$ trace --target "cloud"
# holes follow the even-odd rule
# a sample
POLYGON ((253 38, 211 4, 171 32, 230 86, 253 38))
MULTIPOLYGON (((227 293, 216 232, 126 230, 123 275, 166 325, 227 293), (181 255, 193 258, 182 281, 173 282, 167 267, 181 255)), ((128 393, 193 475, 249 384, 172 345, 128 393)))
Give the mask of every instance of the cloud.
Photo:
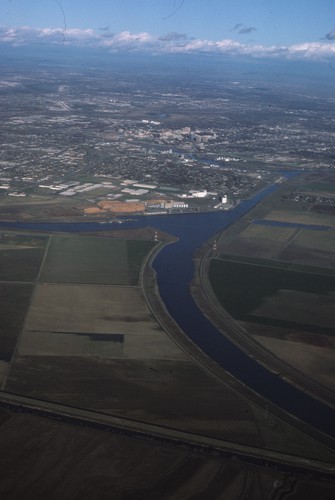
POLYGON ((249 27, 246 26, 242 23, 237 23, 233 29, 235 32, 236 30, 238 34, 248 34, 258 30, 257 29, 257 28, 251 26, 249 27))
POLYGON ((335 40, 335 29, 332 29, 330 32, 325 35, 325 38, 330 41, 335 40))
POLYGON ((91 29, 82 30, 80 29, 68 29, 64 30, 64 28, 33 28, 25 26, 17 28, 5 28, 0 26, 0 42, 9 43, 15 46, 40 43, 59 44, 64 44, 64 39, 63 34, 66 35, 66 44, 79 44, 92 43, 93 41, 98 39, 98 35, 91 29))
POLYGON ((303 43, 295 45, 289 47, 289 53, 293 56, 298 56, 299 58, 312 59, 324 59, 330 56, 335 57, 335 45, 331 43, 311 42, 312 43, 303 43))
MULTIPOLYGON (((33 44, 46 44, 65 47, 72 46, 87 48, 100 48, 113 52, 129 51, 134 52, 143 52, 155 54, 162 53, 207 54, 219 54, 233 56, 262 57, 292 59, 327 59, 335 57, 335 45, 332 41, 334 33, 330 32, 326 40, 314 42, 306 42, 289 46, 285 46, 256 44, 251 42, 245 43, 230 39, 216 40, 189 38, 183 33, 171 32, 161 36, 156 36, 146 32, 134 33, 127 31, 114 33, 106 29, 97 32, 91 29, 69 29, 58 28, 54 29, 46 28, 33 28, 25 26, 16 28, 0 27, 0 44, 19 46, 33 44)), ((244 25, 238 24, 233 28, 240 31, 247 29, 244 25)))
POLYGON ((238 32, 240 34, 247 34, 252 32, 257 31, 257 28, 251 27, 243 27, 245 28, 241 28, 238 32))
POLYGON ((119 32, 121 33, 112 34, 112 32, 108 38, 102 38, 98 41, 97 45, 101 47, 108 48, 113 51, 122 51, 126 50, 131 51, 149 51, 150 49, 154 49, 156 45, 155 41, 155 37, 145 32, 133 34, 128 31, 119 32))
POLYGON ((185 40, 187 39, 187 35, 183 33, 171 32, 159 37, 158 40, 163 41, 172 41, 181 40, 185 40))

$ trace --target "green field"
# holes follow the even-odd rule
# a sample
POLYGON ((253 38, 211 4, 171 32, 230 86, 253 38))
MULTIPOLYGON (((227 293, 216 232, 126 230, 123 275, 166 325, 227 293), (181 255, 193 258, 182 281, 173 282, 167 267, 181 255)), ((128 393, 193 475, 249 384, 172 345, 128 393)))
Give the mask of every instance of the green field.
POLYGON ((260 261, 267 260, 267 264, 274 265, 278 262, 287 263, 292 263, 292 267, 299 265, 314 267, 314 269, 328 269, 333 275, 335 268, 335 229, 316 230, 299 228, 299 224, 295 227, 268 226, 260 224, 255 224, 250 221, 248 225, 244 222, 235 225, 222 233, 218 241, 218 248, 224 259, 227 255, 243 257, 243 261, 259 259, 260 261))
POLYGON ((224 233, 220 240, 220 250, 229 254, 243 256, 249 256, 270 259, 280 250, 287 240, 293 236, 295 232, 294 228, 275 227, 256 224, 250 224, 238 234, 226 240, 225 239, 224 233))
POLYGON ((278 227, 273 226, 269 226, 258 224, 251 224, 239 234, 240 238, 248 240, 250 238, 261 238, 262 240, 266 239, 270 239, 275 242, 283 243, 292 233, 295 229, 283 227, 277 226, 278 227))
POLYGON ((0 240, 0 281, 24 281, 29 282, 36 279, 39 271, 44 254, 47 241, 47 237, 38 237, 29 235, 10 233, 2 233, 0 240))
MULTIPOLYGON (((324 449, 301 433, 272 417, 270 410, 268 417, 271 429, 264 428, 262 410, 214 377, 188 356, 163 329, 151 313, 139 284, 139 274, 144 258, 156 243, 146 240, 132 240, 102 236, 51 235, 39 283, 35 284, 33 297, 25 317, 33 285, 2 284, 2 299, 0 311, 3 318, 4 334, 0 339, 4 347, 3 360, 0 364, 0 381, 6 391, 125 417, 262 447, 287 451, 288 445, 282 441, 284 434, 287 438, 291 452, 313 457, 324 456, 324 449), (24 319, 24 325, 13 361, 11 360, 24 319), (5 338, 12 332, 12 339, 5 338)), ((8 251, 12 242, 6 241, 8 251)))
POLYGON ((315 249, 329 253, 329 252, 334 253, 335 245, 335 230, 322 231, 312 230, 308 230, 302 229, 297 236, 294 241, 294 245, 301 247, 301 253, 306 249, 315 249))
POLYGON ((324 194, 333 192, 335 178, 333 174, 307 173, 284 184, 281 189, 262 200, 252 211, 222 233, 217 241, 217 254, 221 260, 210 260, 209 275, 211 286, 223 308, 235 319, 239 328, 265 349, 266 357, 270 352, 275 356, 274 363, 280 360, 284 362, 280 369, 303 387, 312 391, 308 378, 321 385, 326 391, 316 391, 314 396, 323 398, 325 402, 329 403, 328 390, 334 391, 335 341, 335 236, 334 217, 330 212, 314 211, 312 204, 305 201, 296 202, 290 199, 291 192, 304 191, 324 194), (296 227, 267 226, 253 223, 255 219, 271 219, 286 222, 296 223, 296 227), (323 226, 325 230, 313 230, 299 227, 299 223, 323 226), (296 379, 296 370, 302 372, 296 379), (295 370, 291 372, 289 366, 295 370))
POLYGON ((308 211, 287 209, 283 209, 280 210, 276 209, 269 212, 264 218, 266 220, 271 220, 284 222, 288 222, 298 224, 316 225, 323 226, 334 226, 334 219, 333 215, 329 214, 318 213, 313 211, 308 211))
POLYGON ((211 261, 209 273, 210 282, 213 290, 223 307, 237 320, 262 322, 274 326, 287 326, 294 328, 324 331, 328 334, 333 333, 334 313, 329 311, 334 311, 335 301, 335 277, 307 272, 301 270, 291 270, 284 267, 258 264, 247 262, 221 259, 211 261), (325 309, 320 309, 320 303, 324 304, 328 313, 325 321, 325 309), (312 301, 307 300, 312 297, 312 301))
POLYGON ((0 284, 0 359, 4 361, 10 361, 14 351, 17 340, 25 315, 29 302, 32 291, 32 286, 27 284, 15 284, 11 285, 5 284, 0 284))
POLYGON ((105 284, 138 285, 139 275, 143 259, 156 243, 152 241, 118 239, 95 237, 69 236, 52 236, 51 241, 41 275, 40 280, 49 283, 72 283, 105 284))
POLYGON ((333 274, 335 267, 335 255, 334 251, 335 245, 335 231, 333 230, 324 231, 306 230, 300 230, 294 239, 280 254, 280 259, 283 261, 307 265, 318 266, 321 268, 329 269, 329 273, 333 274))

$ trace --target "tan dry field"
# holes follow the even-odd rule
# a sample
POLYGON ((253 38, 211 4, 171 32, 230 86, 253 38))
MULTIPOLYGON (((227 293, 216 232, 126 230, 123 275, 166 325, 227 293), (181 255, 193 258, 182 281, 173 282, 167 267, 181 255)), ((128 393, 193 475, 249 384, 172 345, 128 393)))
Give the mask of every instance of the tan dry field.
POLYGON ((18 353, 6 389, 36 397, 75 405, 185 429, 228 437, 232 431, 239 441, 261 445, 262 440, 248 403, 230 390, 223 387, 199 367, 191 362, 187 356, 168 336, 151 316, 139 288, 71 285, 38 285, 19 344, 18 353))
POLYGON ((269 297, 264 298, 261 305, 251 312, 253 316, 257 316, 293 322, 300 324, 313 325, 316 327, 323 327, 331 329, 335 326, 335 292, 332 292, 327 295, 323 295, 309 292, 309 293, 293 290, 279 290, 276 294, 269 297))
MULTIPOLYGON (((294 328, 265 325, 260 323, 242 322, 243 326, 248 330, 255 340, 276 356, 316 381, 330 389, 335 391, 335 345, 333 335, 323 334, 322 327, 335 330, 335 292, 326 295, 285 290, 281 290, 274 296, 266 298, 258 309, 251 314, 263 317, 315 326, 314 331, 320 326, 320 333, 312 333, 294 328)), ((276 226, 265 226, 253 224, 251 217, 301 224, 314 224, 334 228, 334 217, 329 214, 323 214, 309 211, 295 203, 286 200, 282 201, 280 193, 276 193, 263 201, 246 218, 223 233, 219 239, 219 250, 224 254, 280 261, 287 263, 318 267, 323 274, 327 268, 333 276, 335 272, 335 228, 323 231, 298 228, 287 228, 276 226)), ((287 184, 283 192, 290 192, 290 188, 287 184)), ((299 179, 290 184, 300 183, 299 179)))
POLYGON ((326 252, 334 252, 335 246, 335 230, 320 231, 314 230, 307 230, 301 229, 298 234, 294 241, 294 245, 301 247, 303 250, 308 249, 315 249, 326 252))
POLYGON ((31 221, 57 219, 65 220, 70 219, 75 220, 84 214, 83 209, 82 211, 83 200, 61 199, 58 197, 37 197, 35 198, 28 196, 24 198, 14 198, 9 200, 10 197, 6 197, 6 201, 4 203, 0 203, 2 220, 20 220, 31 221))
POLYGON ((327 388, 335 392, 335 335, 322 335, 321 328, 333 329, 335 324, 335 292, 326 296, 289 290, 281 290, 274 296, 266 298, 258 308, 252 312, 252 316, 257 316, 315 326, 316 331, 320 327, 320 333, 312 333, 304 331, 302 324, 300 331, 289 327, 285 328, 248 323, 244 323, 245 328, 252 334, 254 339, 276 356, 327 388))
POLYGON ((145 207, 144 203, 136 202, 130 202, 130 203, 119 201, 102 201, 97 204, 97 207, 104 212, 127 213, 131 213, 144 211, 145 207))
POLYGON ((79 285, 38 285, 29 312, 19 347, 19 353, 25 355, 78 356, 97 356, 110 359, 115 358, 180 359, 186 358, 183 354, 163 331, 151 314, 146 305, 140 288, 130 287, 79 285))
MULTIPOLYGON (((145 204, 142 202, 127 202, 119 201, 106 200, 98 202, 95 206, 83 208, 84 213, 88 215, 99 215, 110 212, 117 214, 128 213, 134 213, 141 212, 145 211, 145 204)), ((165 199, 155 199, 151 200, 146 200, 147 203, 160 203, 167 200, 165 199)))
POLYGON ((306 375, 310 377, 331 390, 335 392, 335 341, 331 338, 327 338, 328 347, 308 344, 305 339, 297 340, 288 340, 280 338, 269 338, 258 335, 254 335, 255 340, 278 357, 287 363, 292 365, 306 375), (330 342, 332 345, 331 349, 329 346, 330 342))
POLYGON ((295 223, 300 224, 314 225, 327 226, 334 226, 334 218, 332 215, 324 214, 319 214, 315 212, 307 211, 292 211, 283 209, 281 210, 271 210, 263 219, 278 221, 295 223))
POLYGON ((300 230, 296 237, 294 239, 280 254, 280 260, 295 263, 314 266, 318 266, 324 268, 335 269, 335 230, 320 231, 312 230, 300 230))
POLYGON ((313 440, 276 419, 272 420, 270 431, 264 423, 264 415, 256 406, 216 379, 189 358, 168 336, 151 316, 139 288, 129 287, 66 285, 41 285, 37 287, 5 389, 10 392, 122 416, 261 447, 267 447, 269 442, 276 449, 287 452, 288 448, 293 453, 325 459, 329 452, 313 440))
POLYGON ((223 253, 242 256, 260 258, 270 259, 278 252, 288 239, 295 235, 296 230, 294 228, 272 227, 255 224, 250 224, 231 240, 225 243, 224 235, 220 240, 220 249, 223 253))
POLYGON ((282 243, 290 237, 294 230, 290 228, 282 227, 275 227, 275 228, 259 224, 251 224, 241 232, 239 236, 242 239, 258 238, 265 239, 270 239, 275 242, 282 243))
MULTIPOLYGON (((281 289, 273 295, 263 298, 262 303, 249 314, 256 318, 256 322, 240 321, 244 328, 249 332, 253 339, 278 358, 300 371, 305 375, 330 390, 335 392, 335 292, 324 294, 281 289), (276 321, 281 322, 287 322, 286 326, 281 327, 275 325, 276 321), (272 324, 262 324, 264 319, 270 319, 272 324)), ((304 260, 310 255, 308 249, 304 260)))
POLYGON ((328 450, 304 434, 276 419, 264 423, 264 415, 258 407, 215 378, 185 354, 160 327, 150 314, 139 287, 99 285, 49 284, 40 283, 36 288, 16 354, 4 389, 10 392, 140 420, 261 447, 269 447, 280 451, 332 461, 334 457, 328 450))

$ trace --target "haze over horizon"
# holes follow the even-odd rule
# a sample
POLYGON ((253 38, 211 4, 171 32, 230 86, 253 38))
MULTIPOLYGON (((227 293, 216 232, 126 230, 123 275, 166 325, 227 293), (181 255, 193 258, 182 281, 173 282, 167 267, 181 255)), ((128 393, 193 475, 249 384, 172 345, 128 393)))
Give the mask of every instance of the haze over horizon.
POLYGON ((107 2, 103 0, 90 1, 86 0, 5 0, 0 7, 0 47, 31 47, 36 52, 44 46, 60 48, 78 47, 87 50, 98 48, 104 53, 128 52, 154 54, 213 54, 252 58, 269 58, 282 60, 332 61, 335 57, 335 3, 331 0, 280 0, 210 0, 206 2, 202 0, 128 0, 107 2))

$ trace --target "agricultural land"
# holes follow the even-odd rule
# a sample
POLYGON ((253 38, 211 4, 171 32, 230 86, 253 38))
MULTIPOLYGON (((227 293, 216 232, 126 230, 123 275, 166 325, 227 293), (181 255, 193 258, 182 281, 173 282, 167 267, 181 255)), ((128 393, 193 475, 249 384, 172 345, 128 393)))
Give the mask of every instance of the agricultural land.
MULTIPOLYGON (((219 55, 211 59, 205 51, 198 61, 174 54, 150 59, 134 49, 132 55, 109 53, 105 59, 100 48, 89 58, 86 34, 82 38, 84 52, 69 51, 67 40, 77 33, 69 26, 60 1, 52 5, 64 18, 64 29, 53 30, 53 40, 64 39, 58 56, 38 55, 46 34, 37 37, 32 54, 22 42, 1 57, 0 102, 0 432, 0 499, 100 500, 213 499, 332 500, 335 496, 335 448, 333 439, 258 395, 209 357, 186 336, 168 312, 159 294, 153 262, 156 255, 177 237, 149 225, 163 214, 167 221, 200 215, 180 239, 198 236, 197 220, 238 214, 245 200, 255 199, 265 189, 279 189, 193 255, 196 273, 190 287, 203 313, 249 356, 327 405, 334 406, 335 243, 334 98, 332 79, 314 69, 301 85, 304 66, 292 61, 293 72, 255 57, 253 65, 219 55), (73 222, 88 232, 65 232, 73 222), (148 227, 134 230, 140 217, 148 227)), ((188 36, 173 31, 165 36, 188 45, 188 36)), ((101 27, 104 43, 113 42, 114 34, 101 27)), ((187 309, 176 298, 172 298, 183 313, 187 309)), ((183 2, 174 2, 178 16, 183 2)), ((3 37, 11 40, 16 28, 3 37)), ((167 276, 178 285, 178 275, 167 276)), ((140 33, 131 45, 143 39, 140 33)), ((192 270, 191 251, 187 263, 192 270)))
MULTIPOLYGON (((125 463, 124 446, 133 458, 127 467, 134 481, 129 498, 138 498, 138 487, 146 498, 154 498, 172 480, 171 491, 176 495, 197 486, 214 492, 229 479, 232 498, 239 498, 252 480, 255 494, 264 489, 287 487, 299 494, 307 489, 313 490, 313 481, 297 474, 289 484, 286 472, 267 471, 267 460, 295 462, 297 456, 323 464, 333 464, 334 452, 306 429, 293 426, 275 409, 255 397, 186 341, 166 313, 157 293, 149 257, 165 244, 173 241, 173 237, 147 229, 133 231, 118 229, 92 234, 31 233, 6 230, 1 232, 0 255, 2 259, 0 291, 2 296, 1 365, 2 402, 0 434, 0 445, 5 457, 4 464, 15 472, 20 467, 27 471, 16 486, 16 492, 26 487, 32 495, 45 491, 48 474, 41 465, 36 468, 47 478, 31 483, 32 468, 27 466, 28 454, 23 451, 18 454, 23 439, 43 463, 55 463, 60 472, 61 447, 52 444, 60 435, 71 440, 67 454, 72 479, 65 479, 67 492, 74 491, 83 499, 78 480, 85 476, 85 495, 97 487, 96 468, 89 474, 82 472, 92 463, 95 444, 104 441, 96 466, 106 470, 105 454, 113 453, 112 461, 125 463), (188 452, 158 442, 150 446, 130 436, 109 435, 107 441, 98 430, 81 430, 67 422, 68 415, 82 423, 82 411, 91 423, 103 418, 106 426, 119 419, 134 431, 153 424, 155 431, 169 439, 180 431, 188 443, 215 443, 215 447, 231 450, 225 459, 199 455, 194 444, 188 444, 188 452), (42 407, 66 422, 46 421, 38 414, 17 415, 13 406, 6 407, 6 396, 15 401, 25 397, 26 408, 42 407), (260 465, 237 465, 230 457, 240 449, 263 458, 260 465), (87 460, 79 470, 75 464, 78 450, 86 440, 87 460), (155 483, 149 486, 144 477, 156 462, 157 473, 155 483), (218 478, 209 487, 208 475, 218 478), (148 457, 143 466, 138 465, 144 455, 148 457), (45 458, 51 444, 53 452, 45 458)), ((102 492, 112 484, 125 488, 119 477, 113 483, 108 472, 98 488, 102 492)), ((318 283, 324 293, 330 293, 329 275, 321 273, 318 283)), ((315 483, 322 487, 326 499, 333 486, 317 479, 315 483)), ((249 326, 249 306, 247 302, 240 320, 249 326)), ((212 265, 230 264, 229 258, 222 254, 212 265)), ((238 266, 252 266, 253 256, 244 265, 241 256, 234 258, 238 266)), ((14 481, 9 478, 1 486, 4 496, 14 481)), ((278 244, 293 231, 284 229, 278 239, 278 244)), ((255 228, 264 235, 269 228, 255 223, 255 228)), ((265 279, 259 293, 261 299, 267 291, 265 279)), ((221 267, 214 275, 220 277, 221 267)))
MULTIPOLYGON (((271 356, 273 364, 279 372, 329 404, 334 405, 335 355, 335 268, 334 251, 335 235, 334 214, 321 202, 325 193, 332 195, 335 185, 335 176, 331 174, 305 174, 287 184, 279 191, 264 200, 251 212, 218 238, 215 251, 211 250, 209 270, 209 278, 213 292, 224 310, 239 331, 235 340, 243 343, 243 339, 251 339, 271 356)), ((222 316, 221 328, 225 329, 225 321, 222 316)))

